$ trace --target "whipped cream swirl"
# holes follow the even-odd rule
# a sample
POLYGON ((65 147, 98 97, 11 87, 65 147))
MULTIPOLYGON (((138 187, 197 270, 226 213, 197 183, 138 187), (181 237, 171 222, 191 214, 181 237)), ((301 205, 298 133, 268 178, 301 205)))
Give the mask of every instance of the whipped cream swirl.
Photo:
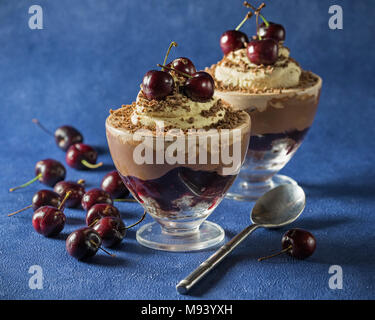
POLYGON ((289 49, 280 44, 279 49, 279 56, 277 61, 272 66, 259 66, 251 63, 247 56, 246 48, 237 50, 229 53, 216 65, 214 75, 215 79, 220 82, 225 86, 243 89, 268 89, 289 88, 298 86, 302 70, 296 61, 289 57, 289 49))
POLYGON ((201 102, 193 101, 181 93, 176 92, 162 100, 149 100, 144 97, 142 91, 140 91, 137 97, 135 107, 132 115, 131 120, 134 125, 140 125, 147 127, 167 127, 185 130, 194 128, 199 129, 207 127, 217 123, 225 117, 226 111, 220 99, 216 98, 212 98, 207 102, 201 102))

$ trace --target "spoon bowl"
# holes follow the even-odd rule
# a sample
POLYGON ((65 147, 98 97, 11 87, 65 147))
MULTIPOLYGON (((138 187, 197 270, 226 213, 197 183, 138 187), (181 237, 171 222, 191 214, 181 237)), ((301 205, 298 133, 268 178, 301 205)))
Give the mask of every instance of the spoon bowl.
POLYGON ((284 185, 281 185, 271 190, 262 196, 255 204, 251 213, 251 219, 253 223, 266 228, 276 228, 284 226, 291 223, 296 220, 303 211, 305 207, 306 198, 303 189, 297 185, 288 184, 284 185))

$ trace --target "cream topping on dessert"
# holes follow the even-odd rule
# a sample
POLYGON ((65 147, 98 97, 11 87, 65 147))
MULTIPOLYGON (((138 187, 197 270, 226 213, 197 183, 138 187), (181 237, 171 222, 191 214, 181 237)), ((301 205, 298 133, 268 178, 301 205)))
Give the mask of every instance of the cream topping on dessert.
POLYGON ((241 49, 231 52, 215 65, 214 74, 215 80, 221 82, 222 85, 234 88, 257 90, 258 89, 268 89, 289 88, 298 86, 302 70, 297 62, 289 56, 290 52, 288 48, 287 48, 282 45, 279 46, 279 56, 275 64, 270 66, 258 65, 251 63, 247 56, 246 48, 241 49))
POLYGON ((184 130, 194 128, 202 128, 214 125, 215 124, 224 119, 226 112, 223 102, 217 98, 213 98, 206 102, 198 102, 192 100, 180 93, 176 93, 173 95, 167 97, 163 100, 147 100, 143 95, 141 90, 137 97, 136 104, 132 115, 131 120, 134 125, 140 124, 146 127, 162 126, 181 129, 184 130))

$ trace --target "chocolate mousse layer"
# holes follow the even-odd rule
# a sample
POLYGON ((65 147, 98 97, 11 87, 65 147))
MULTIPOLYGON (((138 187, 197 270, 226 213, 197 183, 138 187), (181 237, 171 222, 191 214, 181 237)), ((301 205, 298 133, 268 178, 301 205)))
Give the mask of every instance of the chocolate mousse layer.
MULTIPOLYGON (((139 123, 135 125, 131 119, 134 114, 135 105, 125 105, 121 108, 111 112, 106 121, 106 130, 108 142, 112 157, 116 167, 122 176, 132 176, 144 180, 156 179, 161 177, 171 170, 178 167, 185 167, 197 171, 214 171, 221 175, 236 175, 239 170, 247 151, 250 135, 250 117, 245 111, 233 111, 225 102, 218 101, 219 107, 225 108, 225 116, 215 124, 211 124, 202 128, 191 128, 183 130, 163 126, 160 132, 160 127, 154 126, 145 127, 139 123), (182 160, 183 164, 178 163, 170 164, 163 160, 156 161, 157 155, 164 154, 168 147, 176 141, 177 137, 184 137, 185 154, 182 160), (136 148, 144 141, 135 139, 136 135, 148 137, 147 141, 151 144, 153 163, 138 164, 133 159, 136 148), (228 148, 230 154, 240 158, 238 165, 232 169, 232 164, 224 164, 221 154, 223 148, 228 148), (222 132, 229 132, 228 142, 217 137, 222 132), (201 153, 207 153, 207 160, 203 161, 199 158, 201 153), (202 139, 207 142, 207 146, 202 148, 200 143, 202 139), (212 148, 211 144, 219 143, 219 148, 212 148), (166 134, 170 134, 171 141, 167 141, 166 134), (233 154, 238 150, 240 154, 233 154)), ((204 112, 205 116, 210 117, 210 111, 204 112)))

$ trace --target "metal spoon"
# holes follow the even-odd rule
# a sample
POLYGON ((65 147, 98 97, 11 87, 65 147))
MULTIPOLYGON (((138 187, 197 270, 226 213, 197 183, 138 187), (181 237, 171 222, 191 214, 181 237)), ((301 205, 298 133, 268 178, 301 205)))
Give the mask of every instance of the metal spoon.
POLYGON ((177 284, 176 289, 181 294, 185 294, 211 270, 225 258, 235 248, 255 230, 260 227, 269 228, 275 228, 287 225, 295 221, 304 210, 306 200, 304 191, 301 187, 297 185, 288 184, 279 186, 265 193, 262 197, 258 199, 253 208, 250 217, 253 224, 247 227, 219 249, 188 276, 177 284))

